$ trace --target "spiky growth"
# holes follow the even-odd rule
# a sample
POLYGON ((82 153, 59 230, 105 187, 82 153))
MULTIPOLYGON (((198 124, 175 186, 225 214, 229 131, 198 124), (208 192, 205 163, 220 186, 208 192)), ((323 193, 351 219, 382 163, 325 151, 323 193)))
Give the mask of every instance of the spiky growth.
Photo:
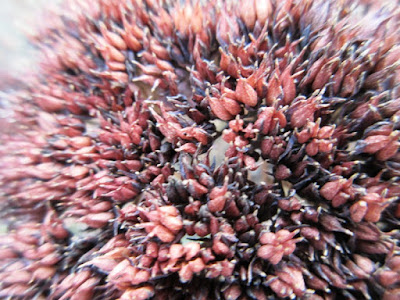
POLYGON ((293 298, 304 299, 399 299, 400 292, 399 218, 400 132, 400 12, 396 5, 349 0, 225 1, 98 0, 94 1, 67 1, 59 12, 50 14, 32 41, 43 55, 39 70, 21 81, 19 89, 7 92, 2 101, 0 164, 2 220, 8 226, 6 234, 0 236, 0 297, 19 299, 261 299, 293 298))

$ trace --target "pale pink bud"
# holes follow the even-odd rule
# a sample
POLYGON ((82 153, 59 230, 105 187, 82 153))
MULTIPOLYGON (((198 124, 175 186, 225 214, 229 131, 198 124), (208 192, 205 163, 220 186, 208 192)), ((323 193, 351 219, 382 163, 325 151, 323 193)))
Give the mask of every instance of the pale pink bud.
POLYGON ((130 288, 126 289, 122 295, 121 294, 120 300, 144 300, 149 299, 154 296, 154 289, 152 286, 148 285, 147 286, 143 286, 138 288, 130 288))
POLYGON ((247 83, 246 79, 240 78, 238 80, 235 92, 236 92, 236 99, 241 102, 247 105, 252 106, 256 106, 258 101, 257 94, 255 90, 253 88, 249 83, 247 83))
POLYGON ((255 0, 255 9, 257 17, 258 22, 263 26, 271 16, 273 9, 272 4, 270 0, 260 1, 255 0))
POLYGON ((52 277, 56 273, 56 269, 53 267, 39 267, 33 272, 32 277, 36 280, 46 280, 52 277))
POLYGON ((189 265, 188 264, 184 264, 186 265, 183 265, 179 272, 180 281, 184 283, 189 281, 191 280, 193 276, 193 272, 189 265))
POLYGON ((101 228, 107 225, 114 217, 113 213, 109 212, 104 212, 102 213, 88 214, 85 216, 83 216, 80 220, 85 223, 91 227, 96 228, 101 228))
POLYGON ((208 97, 208 101, 210 105, 212 111, 215 115, 217 117, 221 119, 222 120, 226 120, 224 121, 230 120, 234 117, 233 116, 225 107, 223 102, 218 99, 214 97, 208 97))
POLYGON ((131 276, 134 278, 131 278, 131 283, 132 285, 136 285, 147 282, 149 280, 150 276, 150 272, 147 270, 141 270, 139 269, 134 276, 131 276))
POLYGON ((237 284, 232 284, 223 292, 224 295, 224 299, 229 300, 237 300, 241 295, 241 289, 239 285, 237 284))
POLYGON ((169 254, 171 259, 174 260, 181 258, 184 254, 184 249, 183 245, 179 244, 174 244, 170 246, 169 254))
POLYGON ((343 185, 343 180, 334 180, 336 181, 331 181, 327 183, 321 188, 320 193, 324 198, 328 200, 332 200, 336 194, 338 194, 341 189, 342 189, 343 185))
POLYGON ((210 212, 218 212, 222 211, 225 206, 226 201, 226 197, 224 196, 220 196, 210 200, 207 204, 207 206, 210 212))
POLYGON ((167 228, 172 231, 178 231, 182 229, 183 227, 183 223, 180 216, 169 216, 161 215, 160 218, 160 222, 167 228))
POLYGON ((162 242, 167 243, 172 242, 175 238, 175 234, 173 234, 170 230, 165 227, 161 225, 157 225, 152 231, 152 233, 158 237, 162 242))
POLYGON ((185 253, 185 259, 188 261, 197 256, 200 252, 200 244, 196 242, 190 242, 184 245, 185 253))
POLYGON ((226 244, 222 242, 220 238, 214 238, 213 240, 213 244, 212 249, 215 254, 220 255, 227 255, 230 253, 230 249, 226 244))
POLYGON ((384 148, 388 145, 390 141, 390 137, 389 136, 381 135, 373 135, 375 136, 370 136, 365 139, 362 143, 364 144, 363 151, 363 152, 372 154, 384 148))
POLYGON ((202 271, 205 267, 205 265, 202 259, 199 257, 194 260, 189 262, 188 264, 190 268, 193 272, 194 273, 198 273, 202 271))
POLYGON ((221 99, 220 100, 223 104, 224 108, 233 116, 235 116, 239 114, 242 110, 242 109, 240 105, 237 101, 226 96, 222 95, 221 99))
POLYGON ((276 237, 275 233, 271 232, 264 232, 260 237, 260 243, 263 244, 274 244, 276 241, 276 237))
POLYGON ((368 206, 367 202, 363 201, 359 201, 355 203, 350 207, 350 214, 353 221, 359 223, 357 222, 361 222, 365 216, 368 210, 368 206))

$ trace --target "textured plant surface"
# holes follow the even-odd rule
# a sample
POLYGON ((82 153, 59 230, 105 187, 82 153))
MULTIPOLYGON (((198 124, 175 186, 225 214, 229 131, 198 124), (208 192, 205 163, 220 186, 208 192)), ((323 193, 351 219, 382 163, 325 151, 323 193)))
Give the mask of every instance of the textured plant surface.
POLYGON ((395 2, 335 0, 240 1, 98 0, 94 1, 67 1, 59 12, 47 14, 32 41, 42 55, 40 67, 1 94, 0 199, 2 221, 8 232, 0 236, 0 297, 16 299, 261 299, 295 298, 304 299, 400 299, 399 205, 400 147, 400 12, 395 2))

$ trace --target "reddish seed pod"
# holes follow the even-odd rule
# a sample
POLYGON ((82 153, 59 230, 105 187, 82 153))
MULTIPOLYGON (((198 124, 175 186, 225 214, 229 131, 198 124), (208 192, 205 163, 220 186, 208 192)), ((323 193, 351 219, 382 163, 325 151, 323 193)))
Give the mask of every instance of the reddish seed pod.
POLYGON ((283 93, 282 87, 281 86, 281 82, 278 75, 275 72, 270 78, 270 79, 268 82, 267 102, 267 104, 272 106, 281 96, 283 93))
POLYGON ((229 256, 229 255, 231 251, 229 247, 224 243, 222 242, 220 238, 217 237, 213 239, 213 243, 212 248, 213 252, 218 255, 229 256))
POLYGON ((316 106, 317 106, 316 101, 315 99, 311 98, 307 100, 301 100, 299 101, 297 106, 290 119, 290 123, 293 129, 294 128, 300 128, 307 124, 308 121, 314 121, 314 114, 317 109, 316 106))
POLYGON ((208 225, 209 224, 203 223, 199 221, 194 226, 194 230, 197 235, 201 237, 203 237, 209 234, 210 233, 210 229, 208 225))
POLYGON ((365 216, 368 210, 368 206, 367 202, 363 201, 358 201, 350 207, 350 213, 351 217, 354 222, 361 222, 365 216))
POLYGON ((245 79, 241 78, 239 79, 238 79, 235 92, 236 92, 236 98, 239 102, 243 103, 252 107, 257 105, 258 100, 256 91, 253 88, 245 79))
POLYGON ((185 298, 200 299, 330 299, 355 298, 400 299, 400 271, 398 219, 400 215, 400 166, 399 139, 400 117, 399 12, 396 6, 369 0, 343 1, 276 1, 268 0, 212 1, 97 0, 76 2, 62 7, 65 17, 51 16, 31 40, 44 55, 36 68, 27 72, 29 76, 10 81, 9 74, 1 74, 0 133, 0 204, 2 211, 0 242, 0 298, 85 300, 99 297, 125 300, 185 298))
POLYGON ((200 253, 200 244, 196 242, 190 242, 185 245, 184 246, 185 254, 185 258, 187 261, 191 260, 195 257, 200 253))
POLYGON ((394 271, 388 270, 382 270, 376 275, 380 284, 384 286, 384 287, 388 287, 400 281, 400 274, 394 271))
POLYGON ((319 140, 315 139, 313 139, 306 147, 306 153, 310 156, 314 156, 318 154, 319 150, 319 140))
POLYGON ((225 300, 238 300, 242 293, 240 286, 236 284, 232 284, 223 292, 225 300))
POLYGON ((262 109, 261 113, 259 113, 258 117, 255 123, 254 124, 255 128, 257 128, 261 133, 265 135, 270 131, 272 123, 272 119, 274 115, 275 111, 276 110, 272 107, 269 107, 262 109))
POLYGON ((175 238, 175 234, 173 234, 170 230, 165 227, 161 225, 157 225, 152 231, 153 234, 159 238, 162 242, 167 243, 172 242, 175 238))
POLYGON ((261 143, 261 150, 263 155, 267 157, 269 156, 272 150, 274 143, 274 139, 271 137, 266 137, 261 143))
POLYGON ((203 261, 200 257, 197 258, 189 262, 189 267, 193 272, 194 273, 198 273, 205 269, 205 265, 203 261))
POLYGON ((108 212, 105 212, 101 213, 89 214, 81 218, 81 221, 85 223, 91 227, 96 228, 101 228, 107 225, 114 217, 114 215, 112 213, 108 212))
POLYGON ((165 227, 174 232, 181 230, 183 227, 183 223, 180 217, 174 216, 169 216, 161 215, 160 217, 160 221, 165 227))
POLYGON ((233 116, 225 107, 224 102, 223 102, 218 99, 214 97, 209 97, 207 98, 211 109, 215 116, 221 119, 222 120, 226 120, 224 121, 230 120, 234 117, 233 116))
POLYGON ((388 264, 387 264, 390 269, 397 272, 400 270, 400 256, 396 256, 392 257, 389 261, 388 264))
POLYGON ((391 142, 385 147, 377 152, 376 157, 378 160, 382 161, 386 161, 393 157, 397 154, 399 147, 400 143, 398 141, 394 141, 392 142, 391 142))
POLYGON ((343 180, 334 180, 336 181, 331 181, 327 183, 321 188, 320 193, 322 196, 328 200, 333 200, 333 199, 339 192, 342 188, 345 181, 343 180))
POLYGON ((214 213, 222 211, 225 206, 226 201, 226 197, 224 196, 220 196, 210 200, 207 204, 209 211, 214 213))
POLYGON ((179 275, 180 281, 184 283, 189 281, 191 280, 193 276, 193 272, 189 265, 187 264, 183 266, 182 266, 179 272, 179 275))
POLYGON ((364 146, 363 147, 363 152, 372 154, 375 153, 384 148, 389 144, 390 140, 389 136, 381 135, 373 135, 375 136, 370 136, 366 138, 363 142, 364 146))
POLYGON ((124 291, 120 298, 122 300, 133 300, 131 299, 138 300, 144 300, 149 299, 154 296, 154 289, 151 285, 147 285, 142 287, 136 288, 129 288, 124 291))
POLYGON ((220 100, 223 104, 224 108, 233 116, 235 116, 239 114, 242 110, 241 106, 240 105, 236 100, 229 98, 226 96, 222 95, 221 99, 220 100))

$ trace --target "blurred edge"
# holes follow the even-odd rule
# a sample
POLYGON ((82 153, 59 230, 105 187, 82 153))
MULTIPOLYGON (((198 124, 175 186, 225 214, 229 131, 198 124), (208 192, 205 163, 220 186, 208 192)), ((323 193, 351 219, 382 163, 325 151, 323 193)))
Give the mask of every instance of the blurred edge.
MULTIPOLYGON (((6 80, 11 76, 17 76, 23 74, 26 69, 34 67, 36 57, 35 52, 28 42, 23 31, 30 28, 38 20, 41 10, 50 3, 55 4, 61 2, 58 0, 28 0, 1 0, 0 11, 0 81, 6 80)), ((4 87, 8 83, 4 82, 0 85, 4 87)))

